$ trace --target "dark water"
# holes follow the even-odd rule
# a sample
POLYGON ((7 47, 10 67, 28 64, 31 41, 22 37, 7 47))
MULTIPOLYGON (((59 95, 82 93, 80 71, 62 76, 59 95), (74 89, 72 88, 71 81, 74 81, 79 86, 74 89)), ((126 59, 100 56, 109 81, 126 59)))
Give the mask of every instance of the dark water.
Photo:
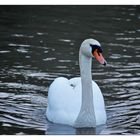
POLYGON ((0 6, 0 134, 140 134, 140 6, 0 6), (106 126, 100 126, 95 129, 83 128, 85 129, 75 129, 71 127, 49 123, 46 119, 45 112, 47 105, 47 98, 48 88, 50 84, 56 77, 63 76, 70 78, 79 76, 78 56, 78 52, 81 42, 87 38, 95 38, 102 44, 104 51, 104 55, 108 62, 108 66, 104 67, 100 65, 95 61, 93 63, 93 79, 97 82, 101 89, 105 100, 108 120, 106 126))

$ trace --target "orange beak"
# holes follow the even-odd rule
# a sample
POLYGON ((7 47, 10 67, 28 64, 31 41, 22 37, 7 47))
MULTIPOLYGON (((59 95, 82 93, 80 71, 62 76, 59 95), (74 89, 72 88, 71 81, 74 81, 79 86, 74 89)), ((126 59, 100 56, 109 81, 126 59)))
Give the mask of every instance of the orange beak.
POLYGON ((106 65, 107 63, 102 54, 102 53, 99 52, 97 48, 93 53, 93 55, 100 64, 106 65))

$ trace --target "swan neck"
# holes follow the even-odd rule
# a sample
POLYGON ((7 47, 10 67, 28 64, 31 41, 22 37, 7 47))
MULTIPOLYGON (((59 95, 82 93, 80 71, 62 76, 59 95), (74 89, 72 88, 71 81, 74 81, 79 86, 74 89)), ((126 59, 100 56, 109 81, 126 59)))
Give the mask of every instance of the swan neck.
POLYGON ((79 54, 80 71, 81 77, 82 91, 82 95, 81 108, 77 118, 75 122, 75 127, 95 127, 96 125, 95 115, 94 108, 93 99, 92 82, 91 68, 92 64, 92 58, 84 55, 84 54, 81 53, 81 50, 79 54))
POLYGON ((80 55, 79 57, 80 67, 81 80, 82 86, 82 104, 89 105, 91 104, 87 104, 91 102, 93 103, 93 98, 92 83, 92 76, 91 72, 92 62, 92 58, 90 57, 86 57, 88 56, 82 55, 80 52, 79 56, 80 55))
POLYGON ((79 59, 81 60, 79 60, 80 66, 80 72, 82 80, 83 83, 85 80, 89 82, 92 82, 91 68, 92 62, 92 58, 84 56, 85 55, 80 55, 79 59))

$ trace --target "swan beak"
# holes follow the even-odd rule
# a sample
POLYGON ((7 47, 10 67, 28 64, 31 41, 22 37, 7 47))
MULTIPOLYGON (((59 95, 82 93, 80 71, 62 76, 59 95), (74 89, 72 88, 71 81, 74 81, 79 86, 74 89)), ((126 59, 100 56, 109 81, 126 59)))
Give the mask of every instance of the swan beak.
POLYGON ((93 55, 99 63, 104 65, 104 67, 107 63, 102 54, 102 53, 99 52, 97 48, 93 53, 93 55))

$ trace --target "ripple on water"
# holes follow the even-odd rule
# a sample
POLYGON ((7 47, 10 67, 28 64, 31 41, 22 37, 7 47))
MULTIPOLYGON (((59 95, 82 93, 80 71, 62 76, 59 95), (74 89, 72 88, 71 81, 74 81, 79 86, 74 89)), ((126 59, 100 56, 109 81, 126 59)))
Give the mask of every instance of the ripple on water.
POLYGON ((0 86, 3 87, 11 88, 16 89, 22 89, 26 91, 29 90, 38 90, 42 91, 46 90, 46 87, 41 86, 43 87, 29 84, 13 83, 0 83, 0 86))
MULTIPOLYGON (((14 130, 18 132, 18 127, 21 133, 22 129, 24 131, 26 131, 26 129, 32 129, 32 131, 39 131, 43 133, 45 133, 46 127, 46 118, 44 117, 45 115, 46 102, 45 101, 42 107, 41 107, 39 103, 43 103, 40 101, 42 100, 46 100, 47 99, 42 97, 39 102, 39 98, 35 97, 31 94, 27 95, 27 94, 20 95, 16 95, 13 93, 0 93, 0 103, 4 103, 6 98, 7 101, 0 109, 1 116, 0 117, 1 122, 2 126, 6 129, 7 127, 12 129, 16 124, 17 130, 14 130)), ((7 133, 6 130, 5 133, 7 133)), ((31 133, 33 132, 28 132, 31 133)))
POLYGON ((43 61, 51 61, 57 59, 53 57, 49 57, 51 58, 44 58, 43 61))
POLYGON ((9 43, 8 46, 15 47, 31 47, 31 45, 21 44, 19 44, 9 43))
POLYGON ((24 37, 29 38, 34 38, 34 36, 33 35, 29 35, 17 34, 13 34, 10 36, 18 38, 26 38, 24 37))
POLYGON ((72 42, 71 40, 67 39, 59 39, 59 41, 65 42, 69 42, 67 43, 72 42))
POLYGON ((0 51, 0 54, 10 53, 12 51, 6 50, 2 50, 4 51, 0 51))
POLYGON ((17 52, 24 53, 28 53, 28 50, 24 48, 19 48, 18 47, 17 52))

